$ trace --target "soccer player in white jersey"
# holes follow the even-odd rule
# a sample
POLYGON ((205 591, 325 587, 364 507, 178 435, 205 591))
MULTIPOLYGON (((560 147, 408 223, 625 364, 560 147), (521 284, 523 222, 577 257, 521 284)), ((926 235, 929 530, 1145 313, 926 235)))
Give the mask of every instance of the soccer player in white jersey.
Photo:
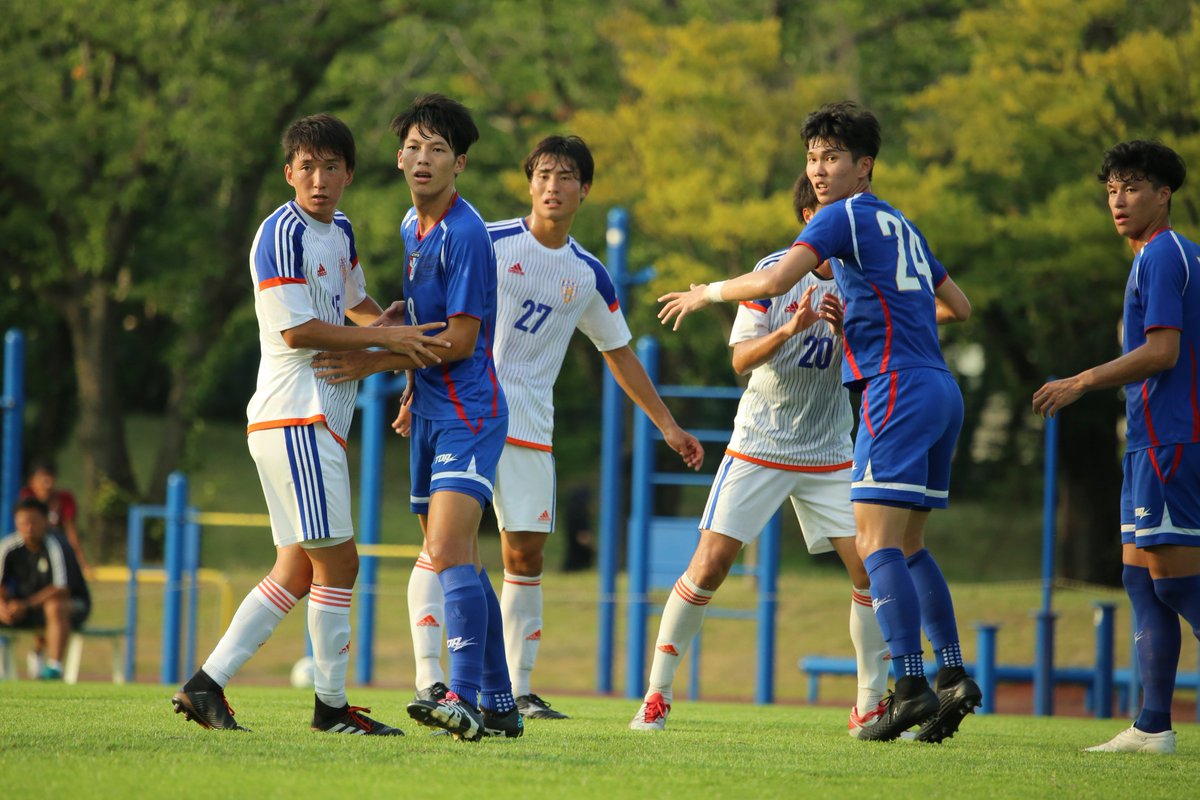
MULTIPOLYGON (((847 727, 853 737, 879 718, 887 685, 886 645, 872 611, 869 580, 855 545, 855 524, 850 499, 853 419, 847 391, 841 384, 841 299, 827 264, 775 299, 741 303, 730 338, 733 366, 738 375, 752 373, 736 415, 733 434, 713 484, 701 521, 701 539, 686 571, 680 576, 663 610, 646 696, 630 725, 633 730, 663 730, 671 707, 674 676, 694 637, 699 633, 708 604, 726 577, 743 545, 754 540, 781 504, 790 499, 811 554, 836 551, 851 577, 850 632, 858 663, 858 694, 847 727)), ((794 206, 799 221, 806 224, 819 207, 808 176, 801 174, 794 188, 794 206)), ((784 249, 762 259, 754 269, 766 269, 783 257, 784 249)))
POLYGON ((242 730, 225 698, 225 687, 302 596, 309 595, 308 626, 313 645, 315 701, 312 730, 361 735, 402 735, 401 731, 365 716, 371 710, 348 705, 345 684, 350 648, 349 612, 358 566, 350 509, 350 490, 345 445, 354 408, 356 384, 332 386, 316 378, 311 361, 316 351, 382 346, 413 367, 440 362, 448 341, 423 335, 446 326, 441 322, 417 326, 367 327, 382 311, 367 293, 349 220, 335 207, 354 175, 355 145, 351 130, 337 118, 322 114, 296 120, 283 137, 285 179, 296 191, 295 199, 281 206, 260 225, 248 262, 257 290, 255 297, 261 355, 256 391, 248 406, 248 442, 265 494, 277 556, 273 569, 242 602, 230 626, 204 664, 171 699, 176 711, 206 728, 242 730), (362 327, 346 327, 346 318, 362 327))

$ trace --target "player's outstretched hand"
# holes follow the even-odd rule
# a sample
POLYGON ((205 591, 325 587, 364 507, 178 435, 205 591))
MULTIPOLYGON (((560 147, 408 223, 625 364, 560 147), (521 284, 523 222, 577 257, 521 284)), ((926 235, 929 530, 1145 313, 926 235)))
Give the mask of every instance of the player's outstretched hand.
POLYGON ((1032 403, 1033 411, 1043 417, 1050 417, 1081 397, 1084 391, 1078 387, 1076 377, 1072 377, 1048 382, 1035 392, 1032 403))
POLYGON ((428 332, 442 329, 447 326, 445 322, 433 322, 415 326, 385 326, 381 332, 384 337, 383 344, 386 349, 397 354, 408 356, 419 366, 423 367, 442 363, 441 357, 434 352, 434 348, 450 348, 453 344, 448 340, 424 335, 428 332))
POLYGON ((392 424, 393 431, 403 437, 408 437, 411 432, 411 411, 412 393, 410 384, 405 390, 401 398, 398 414, 392 424))
POLYGON ((375 361, 380 351, 358 350, 332 351, 319 352, 312 361, 316 377, 330 384, 338 384, 362 379, 381 370, 376 368, 375 361))
POLYGON ((368 327, 387 327, 403 325, 405 321, 406 305, 403 301, 394 301, 382 313, 376 320, 371 323, 368 327))
POLYGON ((840 298, 831 293, 827 293, 822 299, 817 312, 819 318, 827 322, 833 334, 837 336, 842 334, 844 318, 844 306, 840 298))
POLYGON ((818 320, 819 312, 812 307, 812 297, 816 290, 816 286, 809 286, 802 295, 797 304, 797 310, 785 324, 789 335, 793 336, 808 328, 818 320))
POLYGON ((676 425, 663 431, 664 439, 668 446, 680 455, 687 467, 697 471, 701 468, 704 457, 704 451, 703 447, 697 438, 680 427, 676 425))
POLYGON ((690 313, 703 309, 711 303, 705 296, 705 289, 708 284, 691 284, 690 290, 686 292, 671 292, 659 297, 658 302, 665 304, 658 314, 661 324, 666 325, 674 319, 672 330, 678 331, 684 317, 690 313))

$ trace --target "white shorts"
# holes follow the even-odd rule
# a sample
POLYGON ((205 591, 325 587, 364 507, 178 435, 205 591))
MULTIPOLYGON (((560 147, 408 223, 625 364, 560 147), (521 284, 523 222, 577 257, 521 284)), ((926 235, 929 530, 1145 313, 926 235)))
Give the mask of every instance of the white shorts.
POLYGON ((306 549, 338 545, 353 536, 347 453, 323 423, 258 430, 248 434, 249 449, 258 471, 269 513, 274 543, 278 548, 300 543, 306 549))
POLYGON ((499 461, 492 500, 499 528, 506 531, 552 533, 554 528, 556 488, 554 456, 548 451, 506 443, 499 461))
POLYGON ((756 538, 786 498, 790 498, 810 553, 816 554, 833 550, 830 539, 854 536, 856 530, 850 496, 850 468, 827 472, 795 471, 761 466, 726 454, 719 467, 700 524, 700 529, 714 531, 746 543, 756 538))

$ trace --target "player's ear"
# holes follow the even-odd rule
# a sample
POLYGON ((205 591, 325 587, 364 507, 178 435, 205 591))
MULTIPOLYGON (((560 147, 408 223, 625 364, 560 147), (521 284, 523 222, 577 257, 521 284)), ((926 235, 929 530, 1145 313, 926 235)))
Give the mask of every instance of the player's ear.
POLYGON ((454 174, 456 175, 460 174, 465 170, 467 163, 467 154, 461 154, 456 157, 454 174))
POLYGON ((397 168, 401 171, 403 171, 403 146, 397 151, 397 168))
POLYGON ((580 198, 581 202, 586 199, 587 196, 590 191, 591 186, 590 182, 581 184, 580 198))
POLYGON ((290 162, 284 164, 284 173, 286 182, 290 185, 294 186, 293 179, 293 171, 290 162))
POLYGON ((874 157, 868 155, 861 158, 858 163, 859 175, 860 178, 865 178, 871 174, 874 164, 874 157))

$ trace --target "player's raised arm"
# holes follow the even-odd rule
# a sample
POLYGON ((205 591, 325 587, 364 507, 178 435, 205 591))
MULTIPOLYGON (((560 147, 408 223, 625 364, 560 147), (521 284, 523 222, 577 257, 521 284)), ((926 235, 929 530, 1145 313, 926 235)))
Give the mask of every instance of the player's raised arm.
POLYGON ((935 292, 936 314, 937 324, 943 324, 957 322, 964 322, 969 318, 971 311, 971 302, 948 274, 945 279, 937 288, 935 292))
POLYGON ((719 281, 708 284, 693 284, 688 292, 671 292, 659 297, 658 302, 665 304, 658 316, 662 324, 666 325, 674 319, 673 331, 678 329, 684 317, 715 302, 752 300, 778 296, 792 287, 806 274, 816 269, 820 262, 813 250, 806 246, 795 246, 775 264, 768 268, 741 275, 725 281, 719 281))

